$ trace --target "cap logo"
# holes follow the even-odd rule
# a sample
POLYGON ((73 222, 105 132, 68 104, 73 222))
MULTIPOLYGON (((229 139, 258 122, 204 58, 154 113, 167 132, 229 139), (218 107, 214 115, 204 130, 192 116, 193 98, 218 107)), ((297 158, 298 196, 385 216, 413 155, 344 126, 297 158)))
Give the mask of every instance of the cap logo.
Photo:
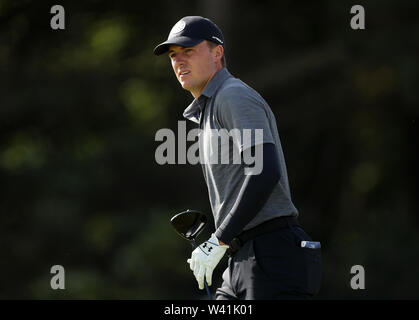
POLYGON ((216 39, 219 43, 223 44, 223 40, 222 42, 218 37, 214 36, 211 37, 214 39, 216 39))
POLYGON ((178 33, 182 31, 182 29, 183 31, 186 25, 185 21, 181 20, 177 22, 173 27, 170 33, 171 34, 178 33))

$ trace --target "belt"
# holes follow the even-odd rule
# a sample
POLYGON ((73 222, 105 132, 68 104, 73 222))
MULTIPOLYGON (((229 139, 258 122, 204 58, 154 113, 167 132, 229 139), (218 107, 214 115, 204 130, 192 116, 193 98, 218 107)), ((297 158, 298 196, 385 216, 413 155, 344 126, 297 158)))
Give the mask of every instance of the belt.
POLYGON ((296 217, 290 216, 283 216, 274 218, 264 222, 248 230, 244 231, 237 236, 229 243, 229 247, 227 250, 227 255, 230 257, 234 255, 247 241, 255 238, 260 235, 295 225, 300 226, 300 225, 296 217))

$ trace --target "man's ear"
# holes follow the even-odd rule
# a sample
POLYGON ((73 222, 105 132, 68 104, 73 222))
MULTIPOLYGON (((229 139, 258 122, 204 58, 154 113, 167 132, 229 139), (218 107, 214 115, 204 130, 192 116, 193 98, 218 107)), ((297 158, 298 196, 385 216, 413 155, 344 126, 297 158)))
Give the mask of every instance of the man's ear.
POLYGON ((224 49, 223 48, 221 45, 218 45, 215 49, 215 57, 221 61, 221 57, 222 59, 224 49))

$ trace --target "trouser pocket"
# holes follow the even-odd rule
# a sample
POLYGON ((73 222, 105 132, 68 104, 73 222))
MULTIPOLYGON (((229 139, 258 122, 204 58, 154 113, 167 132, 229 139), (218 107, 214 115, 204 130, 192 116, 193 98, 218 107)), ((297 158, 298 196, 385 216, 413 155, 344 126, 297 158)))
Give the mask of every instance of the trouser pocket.
POLYGON ((303 265, 304 265, 302 277, 306 279, 304 285, 308 294, 315 295, 319 292, 321 284, 322 275, 321 266, 321 248, 316 249, 308 248, 298 248, 301 252, 303 265))
POLYGON ((310 241, 310 237, 300 228, 296 231, 288 228, 255 239, 254 243, 255 259, 257 264, 260 268, 268 281, 269 285, 274 285, 282 292, 286 292, 295 293, 312 296, 318 293, 320 289, 322 276, 321 269, 321 249, 301 248, 301 241, 307 240, 310 241))

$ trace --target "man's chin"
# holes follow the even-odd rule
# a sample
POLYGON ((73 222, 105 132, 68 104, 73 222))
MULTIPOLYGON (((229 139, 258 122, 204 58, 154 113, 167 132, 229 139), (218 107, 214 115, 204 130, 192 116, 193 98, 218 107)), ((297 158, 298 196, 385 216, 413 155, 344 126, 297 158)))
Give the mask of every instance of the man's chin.
POLYGON ((188 91, 190 91, 191 87, 192 88, 189 84, 188 86, 188 83, 183 82, 179 83, 181 84, 182 88, 188 91))

